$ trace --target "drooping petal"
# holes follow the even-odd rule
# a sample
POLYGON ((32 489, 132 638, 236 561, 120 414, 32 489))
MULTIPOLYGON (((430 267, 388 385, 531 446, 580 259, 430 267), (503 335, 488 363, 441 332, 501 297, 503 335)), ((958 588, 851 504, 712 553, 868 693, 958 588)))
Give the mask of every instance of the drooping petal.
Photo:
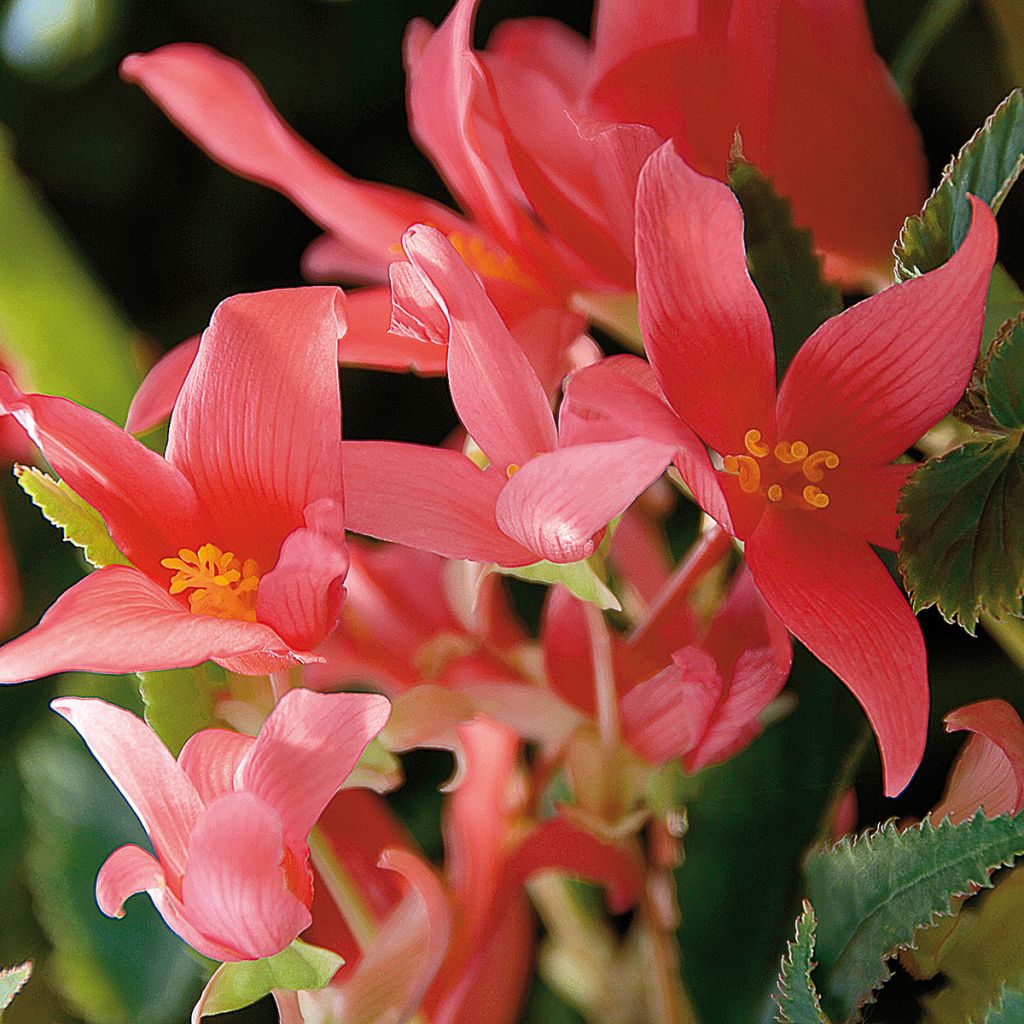
POLYGON ((211 659, 223 663, 249 656, 288 660, 307 660, 311 656, 292 651, 270 628, 259 623, 194 614, 140 572, 125 566, 109 566, 92 573, 58 598, 36 627, 0 648, 0 681, 20 682, 68 670, 119 673, 189 667, 211 659))
POLYGON ((640 323, 647 352, 664 393, 680 416, 713 448, 722 454, 743 454, 745 432, 757 428, 768 441, 774 437, 775 360, 769 316, 747 270, 743 238, 743 216, 736 198, 726 186, 691 170, 668 142, 652 155, 641 172, 637 194, 637 283, 640 323))
POLYGON ((252 75, 242 65, 205 46, 184 43, 165 46, 146 54, 132 54, 123 60, 120 71, 126 80, 139 84, 164 112, 215 160, 236 173, 282 192, 347 248, 347 262, 338 268, 342 277, 383 282, 403 231, 414 222, 431 222, 453 231, 462 219, 437 203, 403 190, 350 178, 303 140, 284 122, 252 75))
MULTIPOLYGON (((447 368, 447 352, 445 347, 426 343, 404 334, 392 332, 392 290, 388 288, 363 288, 347 292, 348 329, 339 343, 338 358, 342 365, 384 370, 411 371, 422 376, 445 375, 447 368)), ((398 268, 409 265, 395 261, 389 269, 393 277, 398 268)))
POLYGON ((972 221, 966 239, 944 266, 868 298, 823 324, 802 347, 791 364, 778 394, 779 436, 789 441, 802 440, 812 448, 834 450, 845 464, 880 464, 890 462, 914 443, 955 404, 965 390, 977 357, 990 273, 996 253, 997 231, 994 217, 984 202, 971 197, 972 221))
MULTIPOLYGON (((200 798, 191 782, 152 729, 131 712, 96 698, 61 698, 51 702, 51 707, 69 721, 80 734, 101 766, 122 793, 148 834, 161 865, 171 878, 179 878, 185 867, 190 838, 202 810, 200 798)), ((129 876, 136 881, 146 873, 139 871, 136 854, 123 854, 111 870, 116 870, 121 881, 129 876)), ((118 899, 112 888, 112 900, 118 899)))
POLYGON ((814 512, 768 510, 747 542, 744 554, 759 590, 774 613, 822 661, 839 676, 862 705, 877 736, 882 759, 886 794, 893 797, 905 787, 919 764, 925 744, 929 697, 924 643, 916 619, 902 594, 868 544, 814 521, 814 512))
POLYGON ((392 300, 390 329, 393 334, 428 345, 443 354, 447 373, 449 325, 444 312, 439 305, 425 279, 411 262, 394 262, 389 269, 392 300))
POLYGON ((126 419, 125 430, 133 434, 145 433, 154 428, 169 417, 197 354, 200 340, 198 335, 177 345, 161 357, 149 371, 133 397, 126 419))
POLYGON ((178 755, 178 764, 192 782, 204 804, 208 804, 218 797, 234 790, 236 777, 240 764, 255 741, 254 737, 218 728, 210 728, 196 733, 187 740, 178 755))
POLYGON ((177 469, 102 416, 60 397, 23 394, 7 374, 0 371, 0 413, 10 413, 24 426, 56 472, 80 496, 100 512, 118 549, 139 567, 159 578, 166 574, 159 561, 184 545, 203 543, 201 533, 207 530, 193 486, 177 469))
POLYGON ((254 558, 264 572, 276 562, 283 539, 303 523, 303 510, 320 497, 342 501, 340 396, 336 367, 339 337, 345 332, 344 298, 338 288, 320 286, 237 295, 223 301, 214 313, 172 415, 166 456, 194 485, 224 541, 241 559, 254 558))
POLYGON ((387 722, 390 706, 386 698, 369 694, 324 694, 298 688, 289 692, 281 699, 267 720, 239 770, 237 788, 253 793, 278 811, 290 842, 303 842, 323 810, 355 766, 365 747, 387 722))
POLYGON ((103 864, 96 878, 96 899, 100 910, 110 918, 123 918, 125 901, 131 896, 141 892, 163 888, 166 883, 164 871, 159 862, 152 855, 135 845, 129 844, 114 851, 103 864))
POLYGON ((495 505, 506 480, 504 474, 482 472, 460 452, 403 443, 345 441, 344 460, 347 529, 453 558, 515 566, 536 562, 537 555, 502 532, 495 519, 495 505))
POLYGON ((498 497, 495 514, 500 528, 515 540, 536 553, 535 558, 559 563, 575 561, 591 556, 600 540, 594 536, 621 512, 663 472, 673 456, 673 449, 640 438, 578 445, 538 455, 513 476, 498 497))
MULTIPOLYGON (((182 889, 183 915, 202 936, 218 947, 224 946, 235 951, 234 960, 249 960, 272 956, 284 949, 312 921, 307 907, 288 889, 283 863, 287 854, 281 818, 272 807, 251 792, 237 792, 224 795, 205 808, 193 831, 182 889)), ((199 952, 207 953, 203 945, 195 945, 199 952)))

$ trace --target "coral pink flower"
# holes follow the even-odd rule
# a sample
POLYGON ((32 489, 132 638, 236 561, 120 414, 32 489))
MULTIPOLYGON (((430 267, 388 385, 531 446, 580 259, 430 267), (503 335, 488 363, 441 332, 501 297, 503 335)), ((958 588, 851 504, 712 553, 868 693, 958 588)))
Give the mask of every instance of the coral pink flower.
MULTIPOLYGON (((946 265, 858 304, 821 326, 795 356, 776 398, 774 350, 768 314, 746 270, 740 207, 726 186, 693 172, 667 143, 646 163, 637 194, 637 241, 640 321, 651 366, 625 356, 582 371, 569 384, 561 422, 573 421, 572 436, 609 437, 642 434, 676 464, 704 510, 745 543, 746 561, 767 604, 804 644, 843 679, 864 707, 879 738, 889 795, 902 790, 919 762, 925 740, 928 694, 924 642, 912 611, 869 545, 896 548, 897 496, 912 467, 891 463, 957 402, 969 379, 978 351, 990 268, 996 255, 995 220, 986 205, 972 198, 973 219, 965 242, 946 265), (713 464, 704 445, 717 453, 713 464)), ((542 519, 549 513, 539 501, 533 513, 542 519)))
POLYGON ((216 728, 194 734, 175 761, 153 731, 132 713, 97 699, 61 698, 51 705, 77 729, 138 816, 152 842, 155 857, 134 845, 121 846, 106 861, 97 877, 97 901, 106 915, 121 917, 126 898, 146 890, 171 929, 202 954, 223 961, 259 959, 279 952, 310 924, 312 889, 307 836, 331 798, 351 772, 365 747, 387 720, 389 705, 384 697, 356 694, 322 694, 295 689, 284 696, 254 738, 216 728))
POLYGON ((218 306, 174 410, 164 459, 100 416, 60 398, 22 394, 8 377, 0 375, 0 410, 15 417, 28 431, 65 483, 101 513, 117 547, 131 564, 100 568, 62 595, 35 628, 0 649, 0 679, 11 683, 71 669, 112 672, 182 667, 213 659, 235 671, 259 674, 314 657, 308 652, 337 624, 348 560, 344 542, 341 467, 340 400, 335 363, 336 341, 344 326, 343 296, 337 288, 319 287, 234 296, 218 306))

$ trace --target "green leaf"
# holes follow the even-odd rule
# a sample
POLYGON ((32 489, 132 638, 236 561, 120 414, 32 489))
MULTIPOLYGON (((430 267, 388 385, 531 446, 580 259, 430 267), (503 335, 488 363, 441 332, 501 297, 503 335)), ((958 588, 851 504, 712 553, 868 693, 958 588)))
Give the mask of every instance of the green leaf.
POLYGON ((204 994, 202 1005, 204 1015, 222 1013, 243 1008, 256 1002, 275 989, 294 991, 309 991, 322 989, 345 961, 335 953, 297 940, 275 956, 255 961, 244 961, 222 964, 213 975, 204 994))
POLYGON ((223 686, 226 678, 224 670, 211 662, 190 668, 138 673, 146 721, 176 757, 184 743, 195 733, 203 729, 221 725, 214 712, 214 692, 223 686))
POLYGON ((1024 294, 1014 279, 1005 269, 1001 263, 996 263, 993 268, 987 295, 981 352, 982 358, 987 355, 995 337, 1008 321, 1016 317, 1024 308, 1024 294))
POLYGON ((62 530, 64 539, 81 549, 87 561, 96 568, 112 564, 130 564, 117 549, 100 514, 64 483, 35 468, 19 465, 14 470, 19 484, 50 523, 62 530))
POLYGON ((790 202, 777 194, 770 181, 757 168, 734 155, 731 165, 729 183, 741 203, 744 215, 744 236, 750 272, 769 312, 775 341, 777 378, 780 379, 803 342, 826 320, 843 309, 842 297, 837 289, 823 281, 820 259, 815 250, 811 232, 794 227, 790 202))
POLYGON ((907 219, 895 247, 895 272, 898 280, 906 280, 942 265, 956 250, 966 235, 970 220, 968 192, 987 202, 994 212, 998 212, 1004 198, 1024 168, 1024 93, 1016 88, 998 107, 947 166, 938 185, 926 202, 920 214, 907 219))
POLYGON ((811 904, 804 900, 801 916, 797 919, 795 941, 787 944, 787 953, 782 962, 775 998, 778 1006, 777 1024, 830 1024, 822 1010, 818 994, 811 976, 816 965, 813 959, 817 921, 811 904))
POLYGON ((1016 318, 1006 323, 1000 331, 993 343, 985 364, 984 381, 985 391, 990 412, 997 423, 1010 430, 1024 430, 1024 312, 1016 318))
POLYGON ((819 964, 816 977, 826 1010, 838 1019, 848 1020, 892 974, 885 961, 901 947, 911 944, 917 928, 951 912, 953 897, 991 886, 990 872, 1024 853, 1024 816, 989 819, 980 815, 955 827, 947 819, 935 827, 928 819, 901 832, 892 821, 863 836, 845 840, 810 857, 806 868, 808 897, 818 911, 817 951, 819 964))
POLYGON ((1019 513, 1024 506, 1024 451, 1019 434, 990 441, 968 443, 940 458, 930 460, 911 476, 901 495, 898 508, 903 517, 900 524, 900 565, 915 612, 934 604, 948 622, 956 621, 973 634, 983 609, 998 618, 1008 615, 1021 616, 1024 581, 1024 520, 1019 513))
MULTIPOLYGON (((985 1020, 985 1024, 1024 1024, 1024 993, 1016 990, 1007 990, 1003 995, 999 1007, 993 1010, 985 1020)), ((1019 927, 1019 922, 1015 922, 1015 927, 1019 927)))
POLYGON ((28 980, 32 972, 32 962, 28 961, 17 966, 7 969, 0 969, 0 1013, 9 1006, 13 999, 28 980))
POLYGON ((593 604, 601 610, 621 610, 621 606, 614 594, 598 575, 587 560, 562 564, 542 561, 527 566, 511 568, 495 566, 494 572, 530 582, 546 584, 560 583, 580 599, 593 604))

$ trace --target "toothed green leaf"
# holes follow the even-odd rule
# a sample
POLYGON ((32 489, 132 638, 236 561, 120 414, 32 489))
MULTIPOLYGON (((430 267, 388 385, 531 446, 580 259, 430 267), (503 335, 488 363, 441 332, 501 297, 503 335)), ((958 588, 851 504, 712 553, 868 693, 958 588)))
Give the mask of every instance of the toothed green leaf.
POLYGON ((190 668, 138 673, 146 721, 176 757, 187 740, 195 733, 203 729, 222 725, 214 714, 214 692, 223 685, 226 677, 223 669, 211 662, 190 668))
POLYGON ((30 977, 32 972, 32 962, 28 961, 17 966, 6 969, 0 969, 0 1016, 2 1016, 2 1011, 8 1007, 14 998, 30 977))
POLYGON ((802 912, 796 923, 795 941, 787 943, 787 953, 782 962, 775 997, 778 1009, 775 1024, 830 1024, 821 1007, 818 994, 811 976, 815 963, 813 959, 817 921, 811 904, 805 900, 802 912))

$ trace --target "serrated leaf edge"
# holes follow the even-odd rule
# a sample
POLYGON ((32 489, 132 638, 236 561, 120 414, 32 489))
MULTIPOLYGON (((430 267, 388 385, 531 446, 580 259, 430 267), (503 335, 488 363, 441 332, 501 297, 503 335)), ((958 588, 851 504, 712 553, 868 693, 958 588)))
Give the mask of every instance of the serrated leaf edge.
POLYGON ((818 993, 812 978, 812 972, 817 965, 813 958, 817 920, 810 902, 804 898, 801 913, 797 919, 795 941, 787 941, 785 953, 780 962, 780 971, 772 998, 777 1007, 776 1024, 796 1024, 783 1005, 783 1000, 788 1000, 793 978, 789 975, 796 966, 794 953, 799 950, 802 937, 809 929, 808 956, 808 965, 802 972, 802 978, 812 1001, 812 1005, 818 1016, 820 1024, 830 1024, 829 1020, 822 1009, 818 993))

